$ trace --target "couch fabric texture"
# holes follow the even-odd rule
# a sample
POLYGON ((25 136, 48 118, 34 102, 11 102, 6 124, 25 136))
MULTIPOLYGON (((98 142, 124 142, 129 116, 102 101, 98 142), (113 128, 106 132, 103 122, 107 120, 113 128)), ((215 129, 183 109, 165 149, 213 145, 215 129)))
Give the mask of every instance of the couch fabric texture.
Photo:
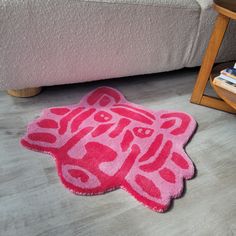
MULTIPOLYGON (((73 83, 103 79, 141 74, 161 72, 200 65, 204 51, 207 45, 217 13, 211 8, 212 0, 95 0, 44 0, 0 0, 0 89, 17 89, 31 87, 73 83)), ((217 60, 224 61, 235 59, 236 55, 235 33, 236 27, 235 22, 231 22, 217 60)))

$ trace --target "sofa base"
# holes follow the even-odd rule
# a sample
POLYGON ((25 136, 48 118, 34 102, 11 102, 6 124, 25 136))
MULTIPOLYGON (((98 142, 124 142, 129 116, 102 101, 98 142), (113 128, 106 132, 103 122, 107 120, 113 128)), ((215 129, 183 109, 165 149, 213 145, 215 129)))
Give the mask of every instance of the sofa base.
POLYGON ((12 96, 17 97, 30 97, 38 95, 41 92, 42 88, 43 87, 36 87, 32 88, 28 88, 16 90, 10 89, 12 90, 7 90, 7 93, 12 96))

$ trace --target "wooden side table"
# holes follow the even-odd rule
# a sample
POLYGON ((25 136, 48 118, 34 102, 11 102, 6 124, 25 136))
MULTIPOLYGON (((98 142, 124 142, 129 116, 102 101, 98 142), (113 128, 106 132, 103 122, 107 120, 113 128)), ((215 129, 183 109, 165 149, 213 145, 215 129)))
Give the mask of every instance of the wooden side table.
POLYGON ((214 0, 213 8, 219 13, 217 19, 207 48, 205 53, 198 77, 194 87, 190 102, 197 104, 202 105, 220 110, 226 111, 232 113, 236 113, 236 110, 222 99, 217 98, 205 95, 204 92, 208 81, 217 55, 221 45, 228 25, 230 20, 236 20, 236 0, 214 0))

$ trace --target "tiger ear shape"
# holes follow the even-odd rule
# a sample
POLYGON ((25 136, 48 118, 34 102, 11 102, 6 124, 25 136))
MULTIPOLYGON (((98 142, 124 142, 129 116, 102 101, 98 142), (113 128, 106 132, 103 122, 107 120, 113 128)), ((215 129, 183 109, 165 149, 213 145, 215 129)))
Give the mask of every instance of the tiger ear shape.
POLYGON ((115 104, 121 103, 126 101, 126 100, 122 94, 118 91, 112 88, 108 87, 101 87, 99 88, 94 90, 84 97, 82 99, 80 103, 80 106, 84 106, 103 107, 107 107, 111 106, 115 104))
POLYGON ((183 144, 183 145, 187 143, 189 139, 189 137, 191 137, 195 130, 197 125, 195 120, 189 115, 185 113, 181 112, 163 112, 160 116, 160 120, 162 123, 160 127, 162 129, 168 130, 170 135, 172 135, 176 138, 180 140, 183 144))

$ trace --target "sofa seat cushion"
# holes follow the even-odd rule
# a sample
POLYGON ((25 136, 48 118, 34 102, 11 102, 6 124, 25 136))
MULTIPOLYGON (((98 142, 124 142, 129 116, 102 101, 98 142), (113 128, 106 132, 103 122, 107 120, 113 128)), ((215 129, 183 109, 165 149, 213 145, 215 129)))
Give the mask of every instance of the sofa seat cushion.
POLYGON ((42 1, 35 0, 21 1, 15 1, 8 0, 1 1, 0 12, 1 31, 0 38, 0 75, 0 89, 19 89, 27 87, 32 87, 74 83, 95 80, 159 72, 179 69, 185 67, 191 54, 192 46, 195 41, 198 28, 199 12, 199 5, 196 1, 182 0, 169 1, 157 0, 141 0, 135 1, 131 0, 103 1, 54 0, 42 1))
POLYGON ((118 4, 127 4, 150 5, 154 5, 162 7, 172 7, 179 8, 177 7, 184 8, 199 8, 196 0, 86 0, 84 1, 93 2, 100 2, 118 4))

